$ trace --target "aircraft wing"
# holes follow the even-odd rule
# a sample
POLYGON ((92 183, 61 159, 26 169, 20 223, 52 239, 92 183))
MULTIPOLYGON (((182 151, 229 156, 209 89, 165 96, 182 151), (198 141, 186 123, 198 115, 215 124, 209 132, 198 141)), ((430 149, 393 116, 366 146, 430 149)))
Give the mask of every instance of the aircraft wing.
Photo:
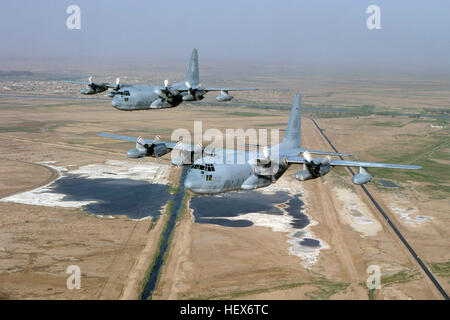
MULTIPOLYGON (((332 166, 349 166, 369 168, 380 168, 403 169, 421 169, 422 166, 393 164, 381 163, 368 162, 352 161, 332 159, 328 162, 332 166)), ((287 159, 288 163, 305 164, 309 162, 303 157, 299 156, 294 157, 288 157, 287 159)), ((320 163, 322 159, 313 159, 320 163)))
MULTIPOLYGON (((193 150, 193 146, 187 144, 172 142, 168 142, 160 140, 156 141, 159 143, 163 143, 168 147, 166 148, 172 149, 188 151, 192 151, 193 150)), ((109 138, 138 143, 138 138, 134 137, 118 135, 106 133, 97 133, 98 136, 101 136, 109 138)), ((155 141, 151 139, 143 139, 143 137, 140 141, 141 144, 151 144, 155 141)))
MULTIPOLYGON (((89 85, 93 84, 97 86, 105 87, 110 88, 116 88, 117 86, 117 84, 115 83, 100 83, 85 81, 79 81, 65 80, 61 80, 61 82, 78 84, 89 85)), ((122 84, 121 84, 122 87, 126 85, 122 84)))
POLYGON ((203 90, 208 91, 249 91, 260 90, 257 88, 227 88, 209 87, 202 87, 203 90))
MULTIPOLYGON (((200 89, 206 91, 206 92, 211 91, 249 91, 260 90, 257 88, 235 88, 227 87, 229 88, 211 87, 206 87, 200 86, 196 89, 200 89)), ((175 83, 169 86, 168 87, 168 88, 179 91, 183 92, 189 90, 189 87, 183 82, 178 82, 180 83, 175 83)), ((159 89, 164 89, 165 87, 160 85, 159 89)))
POLYGON ((61 80, 61 82, 70 83, 80 84, 89 85, 90 83, 91 82, 85 81, 79 81, 65 80, 61 80))
MULTIPOLYGON (((231 157, 232 158, 236 157, 237 153, 244 152, 247 159, 249 153, 245 151, 231 149, 227 149, 219 148, 220 149, 213 148, 213 152, 204 149, 205 154, 211 155, 212 153, 221 158, 226 164, 226 159, 231 157)), ((168 149, 175 150, 179 150, 185 152, 196 152, 196 147, 192 145, 180 142, 168 142, 160 140, 157 140, 156 143, 164 143, 168 149)), ((139 138, 134 137, 118 135, 106 133, 97 133, 98 136, 106 137, 108 138, 127 141, 137 143, 139 138)), ((145 139, 141 138, 139 143, 143 145, 148 144, 152 144, 155 140, 149 139, 145 139)))
MULTIPOLYGON (((325 151, 315 150, 306 149, 305 151, 309 152, 311 154, 326 155, 337 156, 341 156, 345 157, 348 156, 352 156, 352 154, 342 153, 329 152, 325 151)), ((302 152, 304 152, 303 150, 302 152)))

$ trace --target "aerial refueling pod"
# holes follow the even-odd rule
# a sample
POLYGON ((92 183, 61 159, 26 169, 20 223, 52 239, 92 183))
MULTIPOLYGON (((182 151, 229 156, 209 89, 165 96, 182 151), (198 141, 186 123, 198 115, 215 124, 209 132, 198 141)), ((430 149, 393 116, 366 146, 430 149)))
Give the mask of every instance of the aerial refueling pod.
POLYGON ((366 171, 363 167, 360 167, 360 172, 352 177, 352 182, 357 185, 361 185, 370 182, 373 178, 373 176, 366 171))
POLYGON ((216 100, 219 101, 223 102, 224 101, 229 101, 233 99, 233 96, 229 95, 227 90, 221 90, 220 94, 216 96, 216 100))

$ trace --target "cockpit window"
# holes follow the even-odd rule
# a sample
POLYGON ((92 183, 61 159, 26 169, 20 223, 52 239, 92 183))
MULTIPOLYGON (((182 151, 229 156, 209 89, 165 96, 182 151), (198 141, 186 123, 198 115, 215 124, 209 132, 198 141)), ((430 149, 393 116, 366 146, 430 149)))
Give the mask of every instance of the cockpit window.
POLYGON ((117 93, 117 94, 122 95, 125 93, 120 91, 118 92, 117 93))
POLYGON ((126 96, 130 96, 130 95, 129 91, 124 91, 124 95, 126 96))
POLYGON ((196 169, 204 171, 215 171, 214 166, 211 164, 201 165, 197 164, 193 164, 191 167, 191 169, 196 169))

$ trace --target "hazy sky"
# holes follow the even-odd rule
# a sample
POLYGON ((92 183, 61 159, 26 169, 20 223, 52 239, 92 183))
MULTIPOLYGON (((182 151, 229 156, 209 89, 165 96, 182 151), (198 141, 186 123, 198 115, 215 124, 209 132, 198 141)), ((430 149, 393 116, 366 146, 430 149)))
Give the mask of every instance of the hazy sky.
POLYGON ((26 1, 3 1, 0 13, 1 58, 60 57, 128 57, 135 56, 186 59, 193 47, 198 48, 203 59, 228 59, 336 64, 378 64, 427 67, 450 68, 450 1, 445 0, 417 1, 408 0, 370 1, 361 0, 345 1, 332 0, 328 1, 247 0, 207 1, 185 0, 181 1, 134 1, 91 0, 79 1, 52 0, 26 1), (368 30, 366 26, 366 9, 371 3, 381 7, 381 30, 368 30), (71 3, 81 7, 81 30, 69 30, 66 26, 66 9, 71 3))

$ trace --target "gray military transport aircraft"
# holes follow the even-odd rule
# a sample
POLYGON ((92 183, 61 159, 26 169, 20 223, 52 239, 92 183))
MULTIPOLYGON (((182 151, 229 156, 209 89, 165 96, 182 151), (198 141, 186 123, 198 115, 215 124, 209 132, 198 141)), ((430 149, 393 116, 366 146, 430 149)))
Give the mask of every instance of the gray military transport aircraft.
POLYGON ((195 101, 202 100, 207 92, 212 91, 221 91, 216 97, 216 101, 231 101, 233 98, 228 91, 240 91, 259 90, 256 88, 231 88, 205 87, 200 84, 199 73, 198 53, 197 49, 193 49, 189 64, 184 81, 172 84, 166 79, 163 86, 132 85, 120 84, 120 79, 116 78, 116 83, 98 83, 93 81, 91 76, 87 82, 63 80, 63 82, 82 84, 88 85, 80 91, 81 94, 88 95, 101 93, 109 89, 108 96, 113 98, 112 102, 112 106, 119 110, 128 111, 169 108, 176 107, 184 101, 195 101))
POLYGON ((350 154, 337 153, 306 149, 301 146, 301 95, 297 94, 294 101, 283 141, 276 146, 266 147, 261 151, 253 152, 241 150, 215 149, 208 151, 201 146, 194 147, 181 142, 163 142, 158 137, 153 140, 146 140, 140 137, 136 138, 105 133, 99 133, 98 135, 110 138, 136 142, 136 148, 129 150, 126 155, 130 158, 139 158, 147 156, 154 157, 159 157, 174 150, 180 150, 180 155, 172 158, 172 164, 179 166, 193 163, 186 177, 184 186, 195 193, 204 194, 214 194, 237 190, 250 190, 265 187, 279 179, 291 164, 302 164, 304 169, 296 173, 295 178, 300 181, 304 181, 325 176, 334 166, 352 166, 361 168, 359 173, 353 176, 353 183, 359 185, 370 182, 373 176, 367 172, 366 168, 420 169, 420 166, 365 162, 330 159, 329 156, 350 156, 350 154), (326 155, 326 158, 312 158, 310 154, 326 155), (240 153, 245 161, 236 161, 240 153), (199 155, 197 160, 193 161, 195 154, 199 155))

